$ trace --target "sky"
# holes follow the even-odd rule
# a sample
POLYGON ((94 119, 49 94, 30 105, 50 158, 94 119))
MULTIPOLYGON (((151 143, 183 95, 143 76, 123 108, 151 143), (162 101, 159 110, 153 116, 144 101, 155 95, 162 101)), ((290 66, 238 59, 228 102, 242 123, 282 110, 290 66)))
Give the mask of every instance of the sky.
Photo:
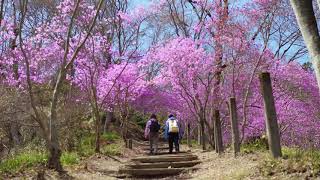
MULTIPOLYGON (((133 7, 141 5, 145 6, 149 6, 147 5, 153 0, 130 0, 132 1, 132 5, 133 7)), ((247 2, 250 0, 231 0, 229 1, 232 5, 235 1, 236 2, 238 6, 242 6, 247 2)), ((298 59, 298 61, 301 65, 302 64, 309 61, 309 59, 308 55, 306 55, 298 59)), ((270 47, 270 48, 278 46, 273 42, 271 42, 270 47), (272 45, 273 43, 274 45, 274 46, 272 45)))

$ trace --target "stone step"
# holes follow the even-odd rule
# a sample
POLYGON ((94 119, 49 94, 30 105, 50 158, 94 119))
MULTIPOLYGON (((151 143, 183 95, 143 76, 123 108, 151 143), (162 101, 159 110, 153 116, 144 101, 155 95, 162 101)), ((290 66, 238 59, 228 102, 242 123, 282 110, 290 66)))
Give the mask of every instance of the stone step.
POLYGON ((154 156, 143 157, 139 157, 131 159, 131 160, 135 162, 146 163, 166 162, 173 162, 190 161, 197 160, 198 158, 197 156, 189 154, 188 155, 184 154, 172 154, 172 155, 154 156))
POLYGON ((200 161, 196 160, 194 161, 190 161, 172 162, 165 162, 149 163, 145 163, 129 164, 125 165, 126 168, 137 169, 145 169, 150 168, 148 169, 161 168, 170 168, 168 167, 175 168, 192 167, 200 163, 200 161))
POLYGON ((144 169, 134 169, 127 168, 123 169, 120 169, 119 172, 121 174, 128 174, 134 176, 165 176, 176 175, 182 172, 182 171, 193 170, 198 169, 196 168, 162 168, 144 169))

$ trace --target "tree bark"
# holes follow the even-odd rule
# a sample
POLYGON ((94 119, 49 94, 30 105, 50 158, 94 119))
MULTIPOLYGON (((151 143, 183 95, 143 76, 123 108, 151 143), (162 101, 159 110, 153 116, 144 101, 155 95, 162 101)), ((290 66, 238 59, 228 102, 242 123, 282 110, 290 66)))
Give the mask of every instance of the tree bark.
POLYGON ((311 57, 314 68, 316 75, 319 91, 320 93, 320 38, 319 34, 316 20, 313 8, 313 4, 312 0, 290 0, 292 6, 301 32, 306 45, 311 57))
POLYGON ((201 145, 201 125, 198 125, 197 131, 198 129, 198 133, 197 136, 198 134, 197 140, 198 138, 198 145, 201 145))
POLYGON ((190 123, 188 123, 187 126, 187 141, 188 147, 192 147, 191 142, 191 130, 190 123))
POLYGON ((62 152, 60 148, 56 132, 55 128, 53 125, 51 132, 53 133, 50 140, 48 136, 47 140, 47 144, 49 152, 48 166, 50 169, 54 169, 59 172, 62 172, 63 170, 63 168, 61 164, 60 159, 62 152))
POLYGON ((202 149, 205 150, 206 150, 206 146, 205 133, 205 128, 204 119, 202 116, 200 120, 201 128, 201 137, 202 149))
POLYGON ((223 152, 223 142, 222 137, 221 124, 219 110, 215 110, 214 115, 214 134, 215 144, 215 148, 216 152, 220 154, 221 153, 223 152))
POLYGON ((22 141, 22 137, 20 132, 19 130, 20 128, 16 122, 10 122, 10 135, 12 140, 13 146, 17 146, 21 145, 22 141))

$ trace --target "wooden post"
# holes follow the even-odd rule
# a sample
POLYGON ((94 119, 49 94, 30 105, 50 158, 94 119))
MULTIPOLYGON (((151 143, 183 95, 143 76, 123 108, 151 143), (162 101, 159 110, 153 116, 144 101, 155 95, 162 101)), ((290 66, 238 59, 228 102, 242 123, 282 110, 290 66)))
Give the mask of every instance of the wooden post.
POLYGON ((201 145, 201 128, 199 124, 198 127, 198 145, 201 145))
POLYGON ((238 121, 237 116, 236 103, 236 99, 233 97, 229 99, 229 102, 230 118, 232 130, 232 143, 234 151, 235 156, 237 156, 237 155, 240 151, 239 133, 238 121))
POLYGON ((205 150, 206 150, 206 146, 205 133, 205 128, 204 119, 203 118, 200 120, 201 124, 201 135, 202 149, 205 150))
POLYGON ((280 136, 279 131, 275 106, 274 100, 270 75, 268 72, 263 72, 262 74, 261 72, 259 79, 260 79, 261 91, 263 98, 264 102, 265 120, 268 139, 268 143, 273 157, 276 158, 281 157, 282 155, 280 141, 280 136))
POLYGON ((191 142, 191 130, 190 123, 188 123, 187 126, 187 141, 188 147, 192 147, 191 142))
POLYGON ((223 143, 222 138, 221 123, 220 119, 219 110, 215 110, 214 117, 214 131, 215 147, 215 151, 220 154, 221 153, 223 152, 223 143))
POLYGON ((128 145, 129 150, 130 149, 134 148, 132 146, 132 139, 128 139, 128 144, 127 142, 128 145))

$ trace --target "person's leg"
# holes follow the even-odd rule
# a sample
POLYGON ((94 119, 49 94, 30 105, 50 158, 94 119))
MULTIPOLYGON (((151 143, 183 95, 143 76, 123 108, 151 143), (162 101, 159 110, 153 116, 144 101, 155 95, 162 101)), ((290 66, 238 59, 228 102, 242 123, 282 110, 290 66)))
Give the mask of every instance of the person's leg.
POLYGON ((152 133, 149 134, 150 148, 150 154, 154 153, 153 152, 153 142, 154 144, 153 139, 152 133))
POLYGON ((169 153, 172 153, 173 149, 173 137, 171 133, 170 132, 168 136, 169 148, 169 153))
POLYGON ((179 152, 179 135, 180 134, 176 133, 175 132, 174 137, 175 151, 178 152, 179 152))
POLYGON ((154 142, 154 153, 157 154, 158 150, 158 145, 159 137, 159 133, 155 133, 154 142))

